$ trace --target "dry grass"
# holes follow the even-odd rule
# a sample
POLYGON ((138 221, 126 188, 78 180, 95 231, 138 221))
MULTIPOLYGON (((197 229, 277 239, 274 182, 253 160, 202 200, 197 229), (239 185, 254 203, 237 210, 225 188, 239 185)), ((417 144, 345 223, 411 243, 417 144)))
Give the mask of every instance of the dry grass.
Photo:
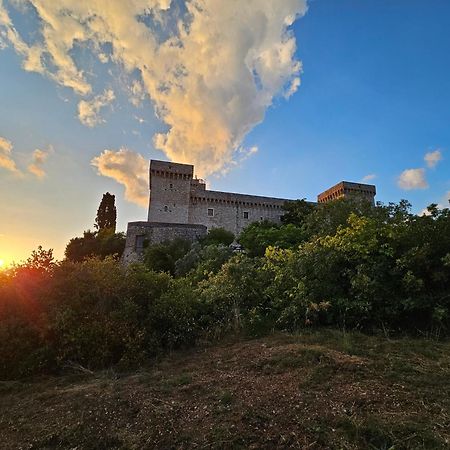
POLYGON ((172 355, 148 369, 132 374, 118 374, 112 371, 92 374, 75 374, 25 382, 0 383, 0 447, 7 449, 51 449, 55 448, 88 449, 218 449, 259 448, 358 449, 429 449, 450 448, 450 343, 408 339, 394 340, 328 331, 301 335, 279 335, 257 340, 237 342, 172 355))

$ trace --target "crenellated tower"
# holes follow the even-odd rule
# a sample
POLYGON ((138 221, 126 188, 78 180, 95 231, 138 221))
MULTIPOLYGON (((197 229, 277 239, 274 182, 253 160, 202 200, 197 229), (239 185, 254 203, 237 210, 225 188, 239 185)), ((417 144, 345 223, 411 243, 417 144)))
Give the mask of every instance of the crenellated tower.
POLYGON ((150 161, 149 177, 150 195, 148 222, 177 223, 188 223, 189 219, 189 211, 191 182, 193 178, 194 166, 190 165, 154 160, 150 161))

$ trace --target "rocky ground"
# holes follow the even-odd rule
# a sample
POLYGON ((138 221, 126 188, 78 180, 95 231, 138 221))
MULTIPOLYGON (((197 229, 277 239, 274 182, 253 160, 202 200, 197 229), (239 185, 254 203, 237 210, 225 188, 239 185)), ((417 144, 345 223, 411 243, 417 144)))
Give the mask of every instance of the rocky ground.
POLYGON ((0 448, 5 449, 258 449, 292 448, 309 449, 429 449, 450 448, 450 343, 419 339, 392 339, 327 331, 301 335, 278 335, 256 340, 237 341, 173 354, 137 372, 124 374, 111 371, 92 373, 80 368, 62 376, 42 379, 0 382, 0 448))

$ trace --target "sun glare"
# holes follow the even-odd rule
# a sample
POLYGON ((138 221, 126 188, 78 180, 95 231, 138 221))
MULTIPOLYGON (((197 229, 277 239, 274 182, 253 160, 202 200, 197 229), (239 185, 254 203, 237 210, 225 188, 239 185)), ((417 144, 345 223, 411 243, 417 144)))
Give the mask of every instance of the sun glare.
POLYGON ((5 261, 2 259, 0 259, 0 271, 5 265, 5 261))

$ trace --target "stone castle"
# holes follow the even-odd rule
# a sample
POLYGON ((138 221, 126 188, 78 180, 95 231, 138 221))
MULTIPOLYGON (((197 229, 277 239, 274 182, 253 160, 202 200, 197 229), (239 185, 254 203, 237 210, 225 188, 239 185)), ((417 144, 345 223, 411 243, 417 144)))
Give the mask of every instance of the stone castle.
MULTIPOLYGON (((248 225, 253 222, 267 220, 281 224, 284 203, 293 200, 207 190, 204 181, 194 177, 194 165, 150 160, 149 181, 150 192, 148 217, 147 221, 129 222, 127 230, 126 245, 123 257, 125 264, 139 260, 147 243, 157 243, 176 238, 181 238, 193 241, 206 234, 208 229, 220 227, 232 232, 236 237, 248 225)), ((375 186, 344 181, 318 195, 318 202, 322 203, 345 197, 362 197, 373 203, 376 192, 375 186)))

